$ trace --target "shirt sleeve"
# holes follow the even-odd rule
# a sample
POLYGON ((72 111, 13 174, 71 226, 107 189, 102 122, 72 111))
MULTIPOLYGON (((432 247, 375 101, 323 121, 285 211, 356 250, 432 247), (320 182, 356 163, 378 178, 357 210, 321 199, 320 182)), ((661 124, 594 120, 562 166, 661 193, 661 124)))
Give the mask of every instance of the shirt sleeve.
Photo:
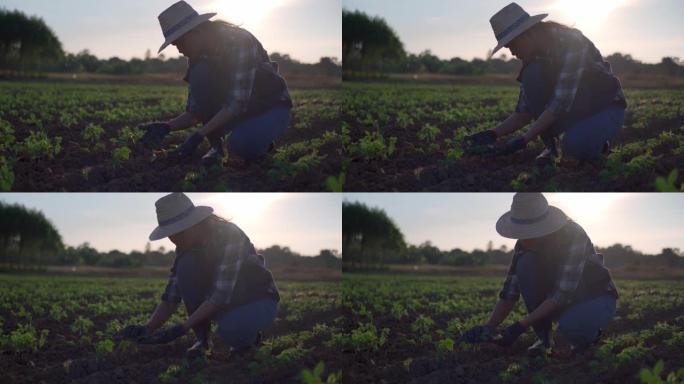
POLYGON ((176 273, 176 268, 178 257, 174 258, 174 263, 171 269, 171 273, 168 279, 167 284, 161 298, 162 301, 174 303, 180 303, 182 298, 178 285, 176 273))
POLYGON ((228 233, 228 240, 223 250, 223 256, 220 263, 218 276, 214 284, 214 290, 208 300, 218 306, 224 306, 230 303, 232 295, 242 263, 248 256, 252 248, 248 237, 234 225, 228 233))
POLYGON ((502 289, 499 294, 499 298, 504 300, 508 300, 517 301, 520 296, 518 281, 516 271, 517 262, 519 257, 519 253, 517 251, 514 255, 505 280, 502 289))
POLYGON ((574 233, 568 249, 569 254, 567 260, 561 267, 560 276, 553 292, 549 298, 552 301, 560 305, 564 305, 568 303, 580 282, 586 261, 588 252, 587 247, 594 247, 584 232, 578 228, 574 233))
POLYGON ((555 114, 559 115, 569 111, 573 104, 586 63, 586 56, 590 45, 585 43, 578 37, 568 37, 570 41, 565 47, 566 51, 562 58, 561 68, 556 86, 551 100, 546 107, 555 114))
POLYGON ((229 111, 232 116, 237 116, 246 112, 251 95, 256 73, 256 67, 258 64, 258 48, 254 41, 246 36, 242 36, 235 40, 235 44, 229 59, 233 61, 231 67, 233 70, 230 76, 230 86, 227 93, 227 97, 224 103, 223 108, 229 111))

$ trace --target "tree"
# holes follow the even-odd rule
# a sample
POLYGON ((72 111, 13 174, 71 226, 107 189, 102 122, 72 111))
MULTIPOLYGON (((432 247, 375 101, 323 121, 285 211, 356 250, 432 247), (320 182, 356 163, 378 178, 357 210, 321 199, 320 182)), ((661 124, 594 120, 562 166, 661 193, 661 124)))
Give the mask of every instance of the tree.
POLYGON ((382 266, 386 258, 393 259, 405 252, 406 246, 403 235, 392 219, 388 217, 384 211, 378 208, 368 208, 364 203, 344 201, 342 209, 342 221, 344 265, 352 269, 359 267, 364 268, 382 266))
POLYGON ((11 11, 0 9, 0 67, 5 68, 25 70, 30 69, 43 69, 60 60, 64 54, 61 43, 54 33, 40 17, 29 17, 19 11, 11 11))
POLYGON ((8 205, 0 202, 0 242, 0 260, 10 268, 17 267, 22 268, 27 265, 45 264, 51 261, 63 248, 62 237, 52 223, 39 211, 28 209, 18 204, 8 205))
POLYGON ((343 64, 345 68, 364 71, 381 71, 389 67, 395 66, 406 57, 403 44, 391 27, 381 17, 370 17, 363 12, 343 10, 342 18, 343 46, 343 64))

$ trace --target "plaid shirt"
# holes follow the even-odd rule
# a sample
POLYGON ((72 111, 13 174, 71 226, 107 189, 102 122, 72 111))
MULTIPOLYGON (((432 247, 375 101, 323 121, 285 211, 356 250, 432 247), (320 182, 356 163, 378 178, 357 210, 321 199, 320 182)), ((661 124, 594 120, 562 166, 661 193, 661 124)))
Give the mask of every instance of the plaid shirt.
MULTIPOLYGON (((545 53, 555 61, 561 63, 560 73, 551 99, 547 106, 548 110, 552 111, 557 116, 569 112, 575 99, 583 73, 588 69, 594 69, 612 74, 609 63, 605 62, 600 53, 589 39, 576 29, 554 28, 551 38, 554 42, 553 49, 545 53)), ((516 112, 530 112, 524 90, 521 84, 516 112)), ((623 91, 620 87, 614 101, 626 101, 623 91)))
MULTIPOLYGON (((603 266, 603 258, 595 252, 592 242, 581 227, 573 221, 569 221, 565 226, 551 236, 548 242, 539 248, 546 258, 559 261, 561 265, 556 265, 558 273, 554 288, 548 299, 562 306, 570 303, 574 298, 574 294, 580 283, 587 263, 596 263, 603 266)), ((519 258, 526 252, 519 241, 515 247, 513 259, 498 298, 517 301, 520 295, 520 291, 516 269, 519 258)), ((606 289, 606 293, 613 293, 617 298, 617 290, 611 279, 606 289)))
MULTIPOLYGON (((255 81, 256 73, 258 67, 277 73, 277 69, 273 65, 269 58, 267 53, 257 39, 249 32, 241 28, 227 27, 222 29, 220 38, 215 44, 212 53, 202 56, 203 59, 209 58, 218 60, 226 70, 225 74, 226 78, 216 80, 227 85, 224 96, 223 109, 228 110, 231 117, 237 117, 247 112, 255 81)), ((195 99, 191 91, 188 96, 187 111, 197 110, 195 99)), ((278 97, 278 101, 291 102, 289 92, 286 87, 278 97)))
MULTIPOLYGON (((210 242, 203 247, 181 251, 177 250, 177 256, 166 287, 161 299, 169 302, 180 303, 182 298, 178 285, 176 270, 176 260, 180 257, 191 256, 191 252, 205 249, 214 252, 220 259, 213 287, 213 292, 209 295, 208 300, 216 305, 224 307, 230 305, 233 292, 241 267, 245 263, 255 263, 265 269, 265 259, 257 253, 249 238, 238 226, 230 222, 217 221, 213 221, 213 232, 210 242)), ((277 288, 273 282, 268 290, 272 294, 277 295, 277 288)))

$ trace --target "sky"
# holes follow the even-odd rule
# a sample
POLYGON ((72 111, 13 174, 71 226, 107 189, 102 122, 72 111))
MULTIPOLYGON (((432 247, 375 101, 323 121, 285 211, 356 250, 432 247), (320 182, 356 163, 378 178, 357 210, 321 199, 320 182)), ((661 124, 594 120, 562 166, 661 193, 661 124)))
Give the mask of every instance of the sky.
MULTIPOLYGON (((495 230, 495 224, 499 217, 510 209, 513 193, 344 193, 344 200, 362 202, 369 206, 382 208, 395 222, 403 233, 408 243, 417 245, 428 240, 440 249, 447 250, 458 248, 466 250, 486 249, 488 241, 492 240, 495 248, 505 245, 511 250, 516 241, 501 237, 495 230)), ((635 249, 648 254, 658 254, 664 247, 684 248, 684 193, 544 193, 549 204, 558 207, 584 228, 595 246, 608 246, 618 243, 631 246, 635 249)))
MULTIPOLYGON (((306 256, 316 256, 321 249, 333 249, 341 251, 341 194, 327 193, 187 193, 195 205, 204 205, 214 207, 214 212, 233 222, 243 230, 257 248, 265 248, 274 245, 288 246, 294 251, 306 256)), ((126 252, 144 249, 149 235, 157 225, 155 201, 166 194, 160 193, 2 193, 0 200, 9 204, 18 203, 28 208, 40 210, 57 228, 66 244, 74 246, 87 242, 97 249, 104 252, 114 249, 126 252)), ((169 251, 176 247, 167 239, 150 243, 153 249, 163 246, 169 251)))
MULTIPOLYGON (((684 1, 680 0, 516 0, 531 15, 546 13, 550 15, 546 19, 577 27, 592 40, 604 56, 617 52, 632 55, 635 59, 651 63, 659 62, 665 56, 684 58, 684 24, 680 18, 684 13, 684 1)), ((362 11, 370 15, 383 17, 399 36, 408 52, 416 54, 428 49, 443 59, 458 57, 465 59, 484 58, 489 50, 497 46, 489 21, 490 17, 511 2, 507 0, 342 0, 342 5, 345 9, 362 11)), ((503 53, 511 57, 508 49, 501 49, 503 53)))
MULTIPOLYGON (((153 58, 164 41, 157 15, 174 3, 174 0, 58 0, 0 0, 0 8, 19 10, 29 15, 41 17, 53 30, 61 41, 66 52, 76 53, 87 48, 99 58, 119 57, 127 60, 133 57, 143 58, 147 49, 151 50, 153 58)), ((186 0, 200 13, 218 12, 216 17, 241 25, 257 37, 269 53, 277 52, 289 54, 294 59, 309 63, 318 62, 321 57, 336 57, 341 59, 341 4, 339 0, 186 0)), ((180 56, 175 47, 171 46, 162 52, 168 57, 180 56)))

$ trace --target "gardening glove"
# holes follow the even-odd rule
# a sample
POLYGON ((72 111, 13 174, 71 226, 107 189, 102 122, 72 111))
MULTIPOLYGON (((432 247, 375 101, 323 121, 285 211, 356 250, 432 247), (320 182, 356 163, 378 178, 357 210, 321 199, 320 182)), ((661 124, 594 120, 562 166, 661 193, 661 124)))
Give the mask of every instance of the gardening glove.
POLYGON ((148 148, 155 149, 160 147, 163 140, 170 131, 170 124, 157 122, 158 123, 154 123, 143 125, 138 126, 139 129, 145 130, 145 134, 141 137, 140 141, 144 146, 148 148))
POLYGON ((169 158, 176 160, 179 160, 185 158, 190 157, 202 142, 203 138, 199 133, 200 132, 195 132, 187 138, 183 144, 169 154, 169 158))
POLYGON ((518 337, 524 333, 526 329, 520 322, 517 322, 504 329, 501 333, 501 338, 496 341, 497 344, 504 347, 507 347, 513 344, 518 338, 518 337))
POLYGON ((523 136, 519 136, 510 139, 506 144, 499 149, 499 155, 509 155, 519 151, 525 148, 527 144, 523 136))
POLYGON ((472 344, 491 341, 493 337, 492 328, 488 326, 482 326, 478 325, 466 331, 461 337, 460 341, 472 344))
POLYGON ((142 338, 138 343, 145 344, 165 344, 170 342, 184 335, 186 332, 183 328, 183 324, 178 324, 171 327, 166 328, 146 337, 142 338))
POLYGON ((148 336, 149 334, 147 327, 140 325, 129 325, 124 328, 120 333, 121 337, 129 339, 138 339, 143 338, 148 336))
POLYGON ((466 137, 466 143, 472 146, 483 146, 490 145, 495 143, 497 139, 497 134, 492 130, 486 130, 467 136, 466 137))

